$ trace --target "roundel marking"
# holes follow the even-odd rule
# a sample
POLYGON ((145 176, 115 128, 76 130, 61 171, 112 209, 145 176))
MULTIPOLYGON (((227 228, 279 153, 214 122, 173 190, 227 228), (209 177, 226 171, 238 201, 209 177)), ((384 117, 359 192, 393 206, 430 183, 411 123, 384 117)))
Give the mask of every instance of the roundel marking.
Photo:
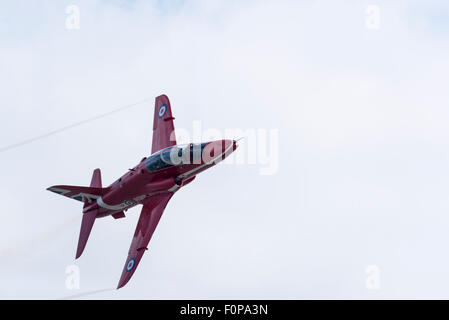
POLYGON ((131 200, 125 200, 124 203, 127 207, 128 206, 135 205, 135 202, 131 200))
POLYGON ((158 117, 161 118, 164 116, 167 110, 167 108, 166 104, 164 104, 160 106, 158 113, 158 117))
POLYGON ((135 259, 133 258, 129 260, 127 264, 126 269, 127 272, 131 271, 134 267, 135 263, 135 259))

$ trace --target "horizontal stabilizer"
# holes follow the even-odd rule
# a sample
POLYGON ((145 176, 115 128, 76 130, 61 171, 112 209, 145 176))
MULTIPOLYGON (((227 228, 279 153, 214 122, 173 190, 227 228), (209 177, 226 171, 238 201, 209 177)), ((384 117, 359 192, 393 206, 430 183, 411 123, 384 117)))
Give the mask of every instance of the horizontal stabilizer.
POLYGON ((96 187, 83 187, 79 186, 57 185, 59 186, 54 186, 47 188, 47 190, 82 202, 87 202, 89 203, 105 194, 107 190, 106 188, 96 187))
POLYGON ((88 240, 90 234, 98 212, 98 210, 93 210, 87 212, 83 214, 80 233, 79 236, 78 246, 77 248, 76 259, 80 257, 83 252, 88 240))

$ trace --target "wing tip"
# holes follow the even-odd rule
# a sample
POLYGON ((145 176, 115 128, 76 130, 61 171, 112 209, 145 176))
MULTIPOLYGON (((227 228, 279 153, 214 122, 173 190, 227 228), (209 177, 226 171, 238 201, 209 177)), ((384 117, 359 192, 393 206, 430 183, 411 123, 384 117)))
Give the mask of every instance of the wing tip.
POLYGON ((168 104, 168 105, 170 109, 170 101, 169 97, 165 94, 160 94, 162 95, 157 96, 155 99, 156 108, 159 104, 163 103, 168 104))
POLYGON ((168 99, 168 96, 166 94, 162 94, 158 96, 157 95, 156 100, 159 99, 163 98, 168 99))
POLYGON ((124 287, 129 281, 131 277, 127 277, 126 275, 122 275, 121 279, 120 279, 116 289, 119 290, 119 289, 124 287))
POLYGON ((58 186, 52 186, 45 189, 46 190, 60 195, 63 194, 63 191, 59 189, 58 190, 58 186))

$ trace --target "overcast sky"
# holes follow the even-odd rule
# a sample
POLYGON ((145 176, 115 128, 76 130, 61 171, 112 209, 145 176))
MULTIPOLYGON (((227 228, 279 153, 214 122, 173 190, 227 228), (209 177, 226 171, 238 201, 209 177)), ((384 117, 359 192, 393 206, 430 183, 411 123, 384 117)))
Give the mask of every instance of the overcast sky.
MULTIPOLYGON (((449 258, 446 251, 449 238, 449 8, 446 1, 154 1, 7 1, 0 2, 0 149, 147 98, 148 102, 1 153, 0 298, 60 298, 76 296, 83 298, 207 299, 404 298, 449 298, 449 258), (123 289, 84 294, 116 287, 124 264, 141 208, 129 210, 126 219, 115 220, 109 217, 97 220, 83 256, 74 262, 82 211, 80 203, 44 190, 56 184, 88 185, 94 168, 101 168, 105 186, 150 154, 154 97, 164 93, 170 97, 176 128, 190 131, 198 120, 203 129, 277 130, 279 136, 272 155, 279 164, 273 174, 263 175, 261 161, 241 165, 221 164, 202 174, 173 197, 133 278, 123 289), (66 268, 74 264, 80 269, 80 290, 66 288, 66 268), (80 11, 79 29, 67 29, 67 6, 74 4, 80 11)), ((244 144, 236 153, 246 151, 244 144)))

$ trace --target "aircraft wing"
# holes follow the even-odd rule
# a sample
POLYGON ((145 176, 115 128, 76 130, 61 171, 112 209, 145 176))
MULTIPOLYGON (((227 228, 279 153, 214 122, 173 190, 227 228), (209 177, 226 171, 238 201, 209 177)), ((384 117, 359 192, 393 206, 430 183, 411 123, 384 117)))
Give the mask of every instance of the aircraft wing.
POLYGON ((160 150, 170 146, 176 145, 176 139, 175 135, 173 122, 174 118, 173 118, 169 99, 166 95, 156 96, 153 127, 152 154, 160 150))
POLYGON ((129 281, 136 269, 143 255, 159 221, 165 208, 173 193, 169 192, 153 196, 144 206, 143 206, 137 226, 134 235, 128 255, 120 280, 117 289, 121 288, 129 281))

